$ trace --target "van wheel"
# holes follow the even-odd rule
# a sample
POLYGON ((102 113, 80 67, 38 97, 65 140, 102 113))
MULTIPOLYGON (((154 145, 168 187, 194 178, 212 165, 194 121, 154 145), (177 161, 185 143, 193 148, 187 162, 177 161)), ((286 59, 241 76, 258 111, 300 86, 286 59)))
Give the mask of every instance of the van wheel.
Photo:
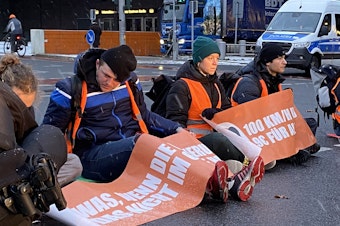
POLYGON ((310 77, 311 76, 310 71, 310 69, 314 67, 319 68, 321 65, 321 60, 319 56, 315 55, 313 55, 311 59, 311 61, 309 67, 305 69, 305 73, 307 77, 310 77))

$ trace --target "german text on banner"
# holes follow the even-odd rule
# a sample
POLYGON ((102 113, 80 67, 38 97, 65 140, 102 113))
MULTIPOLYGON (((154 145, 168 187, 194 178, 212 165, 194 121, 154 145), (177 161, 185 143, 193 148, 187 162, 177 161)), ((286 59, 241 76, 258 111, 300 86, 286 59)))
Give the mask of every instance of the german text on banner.
POLYGON ((136 225, 144 223, 195 207, 202 201, 205 191, 207 182, 211 175, 214 169, 215 162, 219 160, 208 148, 187 132, 184 131, 165 138, 159 138, 146 134, 141 135, 136 144, 126 168, 122 175, 117 179, 110 183, 95 183, 80 181, 76 181, 63 188, 63 192, 67 201, 67 209, 59 212, 56 211, 49 213, 51 217, 59 219, 66 223, 74 222, 75 218, 82 218, 94 225, 136 225), (69 217, 66 213, 70 215, 75 217, 69 217))
POLYGON ((261 148, 261 156, 264 160, 265 164, 275 160, 282 159, 296 154, 298 151, 314 144, 316 140, 308 125, 294 104, 293 94, 291 90, 285 90, 242 104, 238 105, 214 115, 213 122, 216 130, 225 134, 222 130, 231 130, 240 136, 241 146, 235 145, 241 149, 247 148, 252 149, 245 152, 252 152, 256 155, 259 150, 253 145, 247 146, 242 140, 246 139, 261 148))

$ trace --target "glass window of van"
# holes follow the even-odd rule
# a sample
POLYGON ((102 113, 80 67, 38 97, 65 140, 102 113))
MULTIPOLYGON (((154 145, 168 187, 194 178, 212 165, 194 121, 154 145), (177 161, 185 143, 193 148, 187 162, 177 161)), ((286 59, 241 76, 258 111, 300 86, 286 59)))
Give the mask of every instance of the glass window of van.
POLYGON ((331 14, 326 14, 324 17, 322 24, 322 26, 320 28, 318 36, 320 36, 327 35, 331 30, 331 14))
POLYGON ((337 36, 340 36, 340 14, 335 14, 336 24, 336 32, 337 36))
POLYGON ((304 32, 311 33, 315 32, 319 21, 321 16, 321 13, 304 12, 278 12, 274 17, 269 25, 267 29, 267 31, 283 31, 300 32, 304 32))

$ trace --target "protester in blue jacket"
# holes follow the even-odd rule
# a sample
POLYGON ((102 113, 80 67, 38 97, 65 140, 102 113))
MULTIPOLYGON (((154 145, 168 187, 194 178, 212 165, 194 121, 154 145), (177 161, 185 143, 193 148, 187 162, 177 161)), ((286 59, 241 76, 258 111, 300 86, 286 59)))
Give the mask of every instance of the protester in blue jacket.
MULTIPOLYGON (((76 62, 77 68, 77 74, 71 78, 67 78, 56 83, 56 89, 52 92, 49 105, 42 123, 59 127, 62 131, 67 132, 68 124, 72 122, 78 105, 81 90, 76 88, 86 82, 87 94, 85 108, 81 115, 81 121, 76 134, 73 152, 79 156, 83 165, 82 177, 103 182, 109 182, 119 177, 125 169, 137 139, 144 130, 142 125, 134 118, 133 102, 128 89, 131 88, 136 103, 140 112, 140 118, 145 124, 148 133, 166 136, 183 130, 179 123, 174 122, 148 110, 145 103, 141 85, 134 71, 138 63, 131 49, 126 44, 106 50, 100 49, 90 49, 76 62)), ((207 185, 208 191, 216 198, 226 202, 228 197, 227 178, 227 169, 224 161, 218 161, 207 185)))

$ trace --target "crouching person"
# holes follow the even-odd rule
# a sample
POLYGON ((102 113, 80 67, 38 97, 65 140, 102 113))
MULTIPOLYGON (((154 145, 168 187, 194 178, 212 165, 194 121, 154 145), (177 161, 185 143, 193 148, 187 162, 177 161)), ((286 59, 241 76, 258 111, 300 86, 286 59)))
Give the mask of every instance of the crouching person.
POLYGON ((31 225, 33 220, 38 219, 42 213, 49 211, 49 206, 54 203, 59 210, 66 208, 66 202, 60 188, 57 178, 58 169, 65 163, 67 156, 65 140, 59 128, 48 125, 38 126, 34 118, 33 104, 36 98, 37 90, 37 81, 31 69, 25 65, 23 65, 15 55, 9 54, 2 57, 0 61, 0 74, 1 78, 0 87, 0 119, 1 121, 0 134, 0 225, 8 226, 13 225, 31 225))

